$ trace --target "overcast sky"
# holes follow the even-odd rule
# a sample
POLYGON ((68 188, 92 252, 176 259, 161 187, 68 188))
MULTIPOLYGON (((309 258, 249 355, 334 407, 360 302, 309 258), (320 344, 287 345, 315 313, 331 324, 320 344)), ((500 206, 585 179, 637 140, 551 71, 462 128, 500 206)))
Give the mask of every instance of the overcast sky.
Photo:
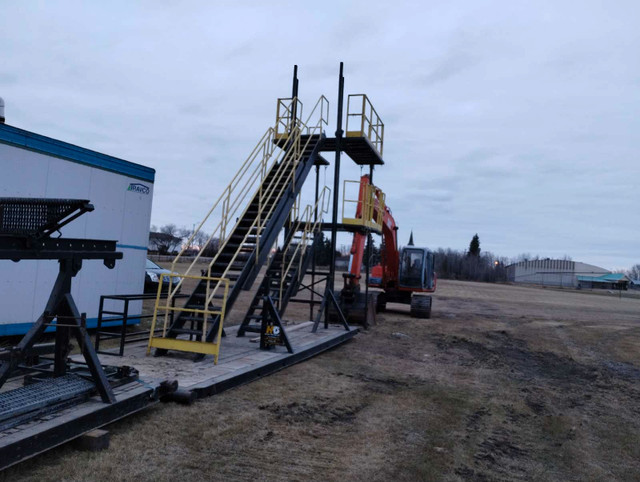
MULTIPOLYGON (((640 263, 640 26, 640 1, 580 1, 314 2, 204 2, 0 2, 0 95, 6 100, 6 123, 157 169, 152 224, 189 226, 199 221, 275 117, 276 98, 290 96, 292 65, 299 64, 300 97, 310 107, 321 93, 330 97, 332 121, 326 133, 334 135, 339 60, 345 62, 346 93, 368 93, 385 124, 385 165, 375 170, 374 180, 385 192, 405 243, 412 229, 417 245, 466 249, 477 231, 483 249, 508 258, 522 254, 571 258, 613 269, 640 263)), ((361 169, 343 157, 343 178, 357 179, 361 169)), ((320 177, 331 185, 332 166, 320 177)))

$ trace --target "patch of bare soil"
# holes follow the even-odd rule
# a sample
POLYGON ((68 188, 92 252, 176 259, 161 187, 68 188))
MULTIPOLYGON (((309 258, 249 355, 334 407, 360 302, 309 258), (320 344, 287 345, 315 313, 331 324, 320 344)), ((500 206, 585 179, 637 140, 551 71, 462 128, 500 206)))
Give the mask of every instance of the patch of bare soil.
MULTIPOLYGON (((173 404, 164 404, 111 425, 111 449, 96 454, 78 452, 66 445, 0 474, 0 480, 339 480, 628 480, 640 479, 640 299, 502 285, 441 281, 435 300, 432 320, 410 319, 407 306, 389 304, 390 312, 378 315, 378 324, 342 346, 276 374, 185 407, 173 404)), ((286 317, 291 320, 308 319, 306 308, 293 305, 286 317)))

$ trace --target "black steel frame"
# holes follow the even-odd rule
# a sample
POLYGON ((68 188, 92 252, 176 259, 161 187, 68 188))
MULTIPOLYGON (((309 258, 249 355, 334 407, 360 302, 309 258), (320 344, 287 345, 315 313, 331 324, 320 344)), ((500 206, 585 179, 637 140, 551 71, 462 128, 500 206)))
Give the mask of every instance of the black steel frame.
MULTIPOLYGON (((144 330, 127 333, 127 326, 130 318, 129 313, 129 302, 134 301, 155 300, 158 295, 150 293, 144 293, 142 294, 102 295, 100 299, 97 326, 94 345, 96 352, 102 354, 117 355, 112 351, 108 351, 100 350, 100 342, 104 339, 120 338, 118 356, 123 356, 125 344, 145 339, 144 337, 148 338, 151 330, 144 330), (123 301, 123 312, 107 310, 103 309, 105 300, 123 301), (118 333, 111 331, 102 331, 102 325, 104 321, 113 322, 121 321, 120 331, 118 333), (105 320, 104 314, 109 315, 118 315, 105 320)), ((153 318, 153 314, 140 314, 132 317, 139 320, 153 318)), ((175 295, 172 299, 172 307, 175 307, 175 299, 188 298, 188 295, 175 295)), ((166 298, 168 293, 163 291, 160 298, 166 298)), ((171 322, 173 322, 173 310, 170 314, 171 322)), ((157 332, 162 331, 158 327, 157 332)))
POLYGON ((113 268, 117 259, 121 259, 123 254, 116 251, 116 241, 77 239, 52 239, 48 236, 82 214, 93 210, 93 206, 86 200, 62 200, 32 199, 28 203, 21 199, 2 198, 0 202, 0 211, 3 217, 3 228, 0 232, 0 259, 19 261, 25 259, 50 259, 59 261, 59 272, 44 311, 18 344, 9 350, 11 355, 0 365, 0 388, 23 360, 28 358, 33 347, 51 325, 55 327, 54 369, 52 374, 57 377, 67 374, 67 360, 70 350, 70 336, 74 335, 79 345, 101 399, 106 403, 115 403, 115 396, 94 349, 86 328, 86 315, 80 313, 71 294, 71 282, 80 270, 84 259, 101 259, 108 268, 113 268), (8 212, 14 217, 11 221, 7 218, 8 212))

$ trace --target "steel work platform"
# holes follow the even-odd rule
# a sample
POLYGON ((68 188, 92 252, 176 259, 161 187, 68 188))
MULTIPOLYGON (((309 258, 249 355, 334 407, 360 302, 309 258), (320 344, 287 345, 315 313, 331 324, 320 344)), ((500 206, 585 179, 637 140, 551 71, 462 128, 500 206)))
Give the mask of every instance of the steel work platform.
POLYGON ((24 423, 16 425, 10 428, 0 431, 0 470, 46 451, 76 438, 92 430, 103 426, 141 410, 159 401, 160 382, 148 383, 137 380, 113 389, 117 400, 114 404, 103 404, 99 394, 83 402, 43 415, 24 423))

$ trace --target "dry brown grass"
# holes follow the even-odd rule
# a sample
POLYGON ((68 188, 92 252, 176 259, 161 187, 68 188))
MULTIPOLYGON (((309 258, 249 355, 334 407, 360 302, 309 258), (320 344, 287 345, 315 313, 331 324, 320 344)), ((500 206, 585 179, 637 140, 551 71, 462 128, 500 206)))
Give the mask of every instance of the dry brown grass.
MULTIPOLYGON (((511 286, 442 281, 435 299, 432 320, 411 320, 406 306, 390 305, 393 311, 379 315, 379 323, 347 344, 281 372, 186 407, 167 403, 111 425, 111 449, 100 453, 83 453, 67 445, 2 473, 0 480, 388 480, 631 480, 640 477, 639 415, 640 387, 640 303, 639 299, 511 286)), ((307 317, 304 307, 293 306, 288 318, 307 317)))

